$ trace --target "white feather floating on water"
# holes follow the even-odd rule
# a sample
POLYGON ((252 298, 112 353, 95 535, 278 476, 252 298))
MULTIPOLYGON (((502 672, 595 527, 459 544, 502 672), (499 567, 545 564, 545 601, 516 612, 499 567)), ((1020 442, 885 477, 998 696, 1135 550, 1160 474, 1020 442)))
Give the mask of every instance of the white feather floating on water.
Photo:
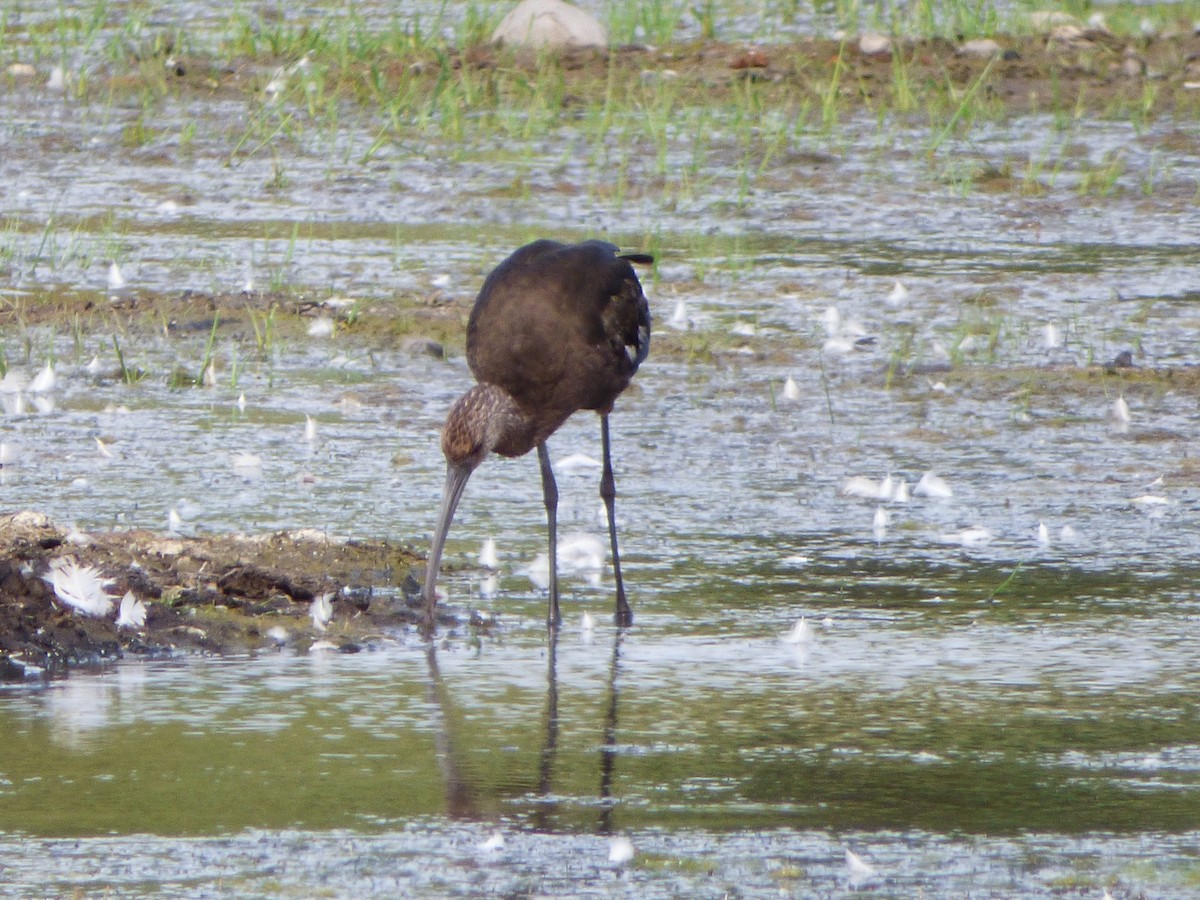
POLYGON ((127 283, 117 262, 113 261, 110 265, 107 274, 107 286, 110 291, 118 291, 126 287, 127 283))
POLYGON ((792 402, 798 402, 801 398, 801 392, 797 384, 793 378, 789 376, 786 380, 782 392, 782 396, 785 401, 792 402))
POLYGON ((980 546, 989 542, 994 537, 990 530, 981 526, 970 526, 958 532, 942 534, 940 539, 943 544, 955 544, 967 548, 980 546))
POLYGON ((236 472, 244 477, 261 475, 262 461, 261 457, 250 453, 241 452, 231 455, 231 463, 232 467, 236 472))
POLYGON ((854 476, 847 479, 842 488, 842 495, 858 497, 864 499, 888 502, 909 502, 910 498, 909 488, 906 482, 896 479, 890 474, 878 482, 863 476, 854 476))
POLYGON ((931 471, 927 471, 921 477, 911 492, 915 495, 924 496, 936 499, 944 499, 953 496, 953 491, 946 481, 931 471))
POLYGON ((316 423, 312 416, 306 414, 305 418, 304 439, 306 442, 311 443, 315 441, 317 433, 316 423))
POLYGON ((1063 342, 1061 333, 1057 327, 1052 323, 1048 323, 1043 327, 1042 338, 1042 343, 1044 348, 1048 350, 1056 349, 1062 346, 1063 342))
POLYGON ((690 323, 686 304, 683 299, 679 299, 674 308, 672 315, 668 321, 668 325, 675 330, 688 330, 690 323))
POLYGON ((875 500, 879 499, 879 485, 874 480, 861 476, 852 476, 844 483, 841 491, 843 495, 875 500))
POLYGON ((635 850, 632 843, 627 837, 621 836, 617 836, 610 839, 608 858, 609 862, 621 864, 631 861, 635 856, 635 850))
POLYGON ((55 371, 52 364, 48 361, 46 365, 30 383, 27 390, 31 393, 44 393, 53 390, 57 382, 55 371))
POLYGON ((1169 499, 1159 495, 1145 494, 1131 498, 1129 502, 1136 507, 1148 513, 1154 514, 1160 512, 1172 502, 1169 499))
POLYGON ((0 380, 0 393, 7 394, 17 394, 24 390, 27 383, 25 376, 14 368, 10 368, 0 380))
POLYGON ((886 303, 890 306, 894 307, 899 306, 906 302, 909 297, 909 290, 898 280, 896 280, 891 291, 886 298, 886 303))
POLYGON ((829 306, 823 312, 821 316, 821 323, 827 335, 831 337, 837 334, 841 328, 841 315, 836 306, 829 306))
POLYGON ((480 850, 489 851, 497 851, 504 848, 505 844, 505 839, 503 835, 500 831, 496 831, 488 838, 477 846, 480 850))
POLYGON ((811 641, 813 636, 811 628, 808 624, 805 617, 801 617, 792 627, 786 635, 782 636, 781 640, 785 643, 795 645, 805 644, 811 641))
POLYGON ((51 69, 46 85, 47 90, 63 93, 67 87, 67 77, 62 67, 56 66, 51 69))
POLYGON ((604 542, 595 536, 587 534, 569 534, 558 544, 558 563, 560 572, 573 573, 585 573, 602 569, 605 562, 606 554, 604 542))
POLYGON ((118 629, 122 628, 139 629, 145 625, 147 614, 147 609, 143 601, 135 597, 132 591, 127 591, 121 600, 116 623, 118 629))
POLYGON ((851 885, 856 887, 876 874, 875 868, 849 849, 845 849, 845 860, 848 874, 851 885))
POLYGON ((322 316, 315 319, 309 327, 307 332, 310 337, 328 337, 332 335, 334 331, 334 320, 326 316, 322 316))
POLYGON ((822 352, 832 356, 843 356, 852 352, 854 348, 853 342, 841 336, 828 338, 822 346, 822 352))
POLYGON ((499 568, 496 540, 492 538, 488 538, 483 541, 478 557, 480 565, 486 568, 494 570, 499 568))
POLYGON ((1119 395, 1112 405, 1111 414, 1114 421, 1120 430, 1127 430, 1131 420, 1131 412, 1127 403, 1122 395, 1119 395))
POLYGON ((103 578, 99 570, 91 566, 80 566, 73 557, 60 557, 49 562, 49 574, 42 577, 52 586, 56 596, 73 609, 90 616, 103 617, 111 613, 115 601, 106 589, 111 580, 103 578))
POLYGON ((549 584, 549 558, 547 553, 540 553, 522 570, 522 574, 526 575, 535 588, 540 591, 548 590, 549 584))
MULTIPOLYGON (((558 541, 558 572, 559 576, 582 575, 593 586, 598 585, 606 557, 605 545, 600 539, 588 534, 568 534, 558 541)), ((539 553, 523 572, 538 590, 547 590, 549 585, 549 559, 547 553, 539 553)))
POLYGON ((602 462, 582 453, 573 453, 563 458, 555 463, 555 469, 564 474, 572 473, 583 470, 589 470, 602 468, 602 462))
POLYGON ((1037 541, 1040 547, 1044 549, 1050 547, 1050 539, 1049 530, 1043 522, 1039 522, 1037 534, 1037 541))

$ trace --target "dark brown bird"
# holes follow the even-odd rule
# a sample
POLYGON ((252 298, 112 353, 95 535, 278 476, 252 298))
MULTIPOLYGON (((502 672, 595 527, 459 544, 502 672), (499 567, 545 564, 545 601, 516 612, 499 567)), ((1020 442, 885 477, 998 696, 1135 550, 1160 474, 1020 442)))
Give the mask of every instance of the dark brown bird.
POLYGON ((426 627, 432 630, 436 600, 435 585, 444 544, 453 516, 470 475, 491 452, 514 458, 537 448, 549 531, 549 626, 560 624, 556 570, 556 516, 558 493, 545 441, 577 410, 593 410, 600 414, 603 464, 600 492, 607 511, 616 589, 616 624, 623 627, 633 622, 621 575, 614 510, 615 488, 611 462, 608 415, 649 351, 651 324, 648 303, 631 263, 650 264, 654 258, 644 254, 619 254, 614 245, 594 240, 572 245, 540 239, 515 251, 487 277, 471 313, 467 333, 467 360, 477 383, 451 407, 441 438, 448 474, 428 560, 425 583, 426 627))

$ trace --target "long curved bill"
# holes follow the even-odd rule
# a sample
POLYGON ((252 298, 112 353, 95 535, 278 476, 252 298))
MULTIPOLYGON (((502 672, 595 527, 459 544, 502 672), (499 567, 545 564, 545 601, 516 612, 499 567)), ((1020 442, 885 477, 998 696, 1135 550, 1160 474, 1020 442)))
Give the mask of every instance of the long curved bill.
POLYGON ((436 583, 445 543, 456 509, 472 470, 466 467, 448 464, 446 478, 436 527, 428 556, 424 589, 424 594, 426 605, 426 624, 432 628, 436 603, 436 583))

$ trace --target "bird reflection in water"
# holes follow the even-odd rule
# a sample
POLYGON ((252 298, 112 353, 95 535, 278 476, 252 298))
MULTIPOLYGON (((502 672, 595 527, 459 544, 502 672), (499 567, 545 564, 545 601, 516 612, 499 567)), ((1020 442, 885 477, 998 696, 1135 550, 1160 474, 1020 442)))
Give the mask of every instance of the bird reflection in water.
MULTIPOLYGON (((464 761, 469 750, 460 744, 462 718, 457 710, 451 689, 442 676, 438 663, 436 644, 426 646, 428 673, 426 698, 432 712, 436 751, 445 789, 445 814, 452 818, 476 820, 491 817, 496 798, 481 796, 480 785, 473 783, 464 761)), ((554 781, 560 722, 557 671, 557 633, 551 632, 547 651, 547 685, 543 719, 544 739, 539 752, 535 792, 531 820, 533 827, 540 831, 554 831, 558 801, 554 789, 554 781)), ((600 813, 596 829, 598 834, 613 835, 613 815, 618 803, 613 793, 618 747, 617 743, 620 658, 624 630, 616 629, 610 661, 599 760, 598 796, 600 813)))

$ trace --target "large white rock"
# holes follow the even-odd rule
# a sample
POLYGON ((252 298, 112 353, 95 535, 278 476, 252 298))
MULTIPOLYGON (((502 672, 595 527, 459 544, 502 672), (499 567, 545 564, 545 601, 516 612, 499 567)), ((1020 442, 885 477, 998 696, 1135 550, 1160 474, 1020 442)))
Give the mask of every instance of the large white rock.
POLYGON ((492 35, 492 42, 524 47, 562 49, 608 46, 606 29, 597 19, 587 12, 561 0, 524 0, 505 16, 492 35))

